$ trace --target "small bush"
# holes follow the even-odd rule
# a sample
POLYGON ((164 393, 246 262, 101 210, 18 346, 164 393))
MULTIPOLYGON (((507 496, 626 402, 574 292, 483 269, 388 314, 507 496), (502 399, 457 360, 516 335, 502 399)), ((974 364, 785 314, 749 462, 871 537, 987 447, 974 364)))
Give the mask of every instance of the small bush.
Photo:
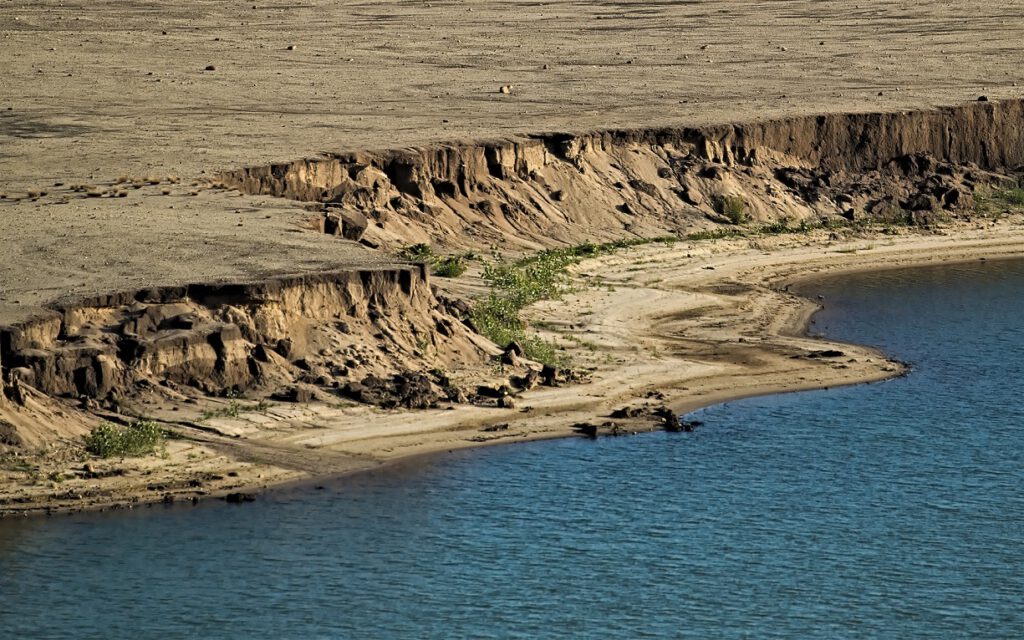
POLYGON ((982 185, 975 189, 973 196, 975 213, 984 216, 991 216, 997 218, 1006 213, 1024 208, 1024 187, 1006 188, 997 188, 990 185, 982 185))
POLYGON ((715 201, 715 208, 717 212, 725 216, 732 223, 737 225, 746 222, 748 218, 746 210, 747 206, 745 200, 742 196, 734 195, 728 196, 720 196, 715 201))
POLYGON ((1024 188, 1020 187, 1005 191, 1002 195, 1002 199, 1008 204, 1019 207, 1024 206, 1024 188))
POLYGON ((407 245, 399 249, 398 256, 403 259, 415 262, 420 262, 433 263, 435 256, 430 246, 424 243, 407 245))
POLYGON ((105 421, 93 429, 85 439, 86 450, 90 453, 102 457, 135 457, 147 455, 164 450, 166 445, 164 432, 154 421, 138 421, 123 428, 105 421))
POLYGON ((454 255, 442 258, 439 258, 434 262, 433 273, 439 277, 456 278, 466 273, 467 267, 463 256, 454 255))
POLYGON ((793 230, 789 225, 789 219, 786 217, 781 217, 778 221, 769 223, 764 225, 760 228, 760 233, 768 235, 779 235, 789 233, 793 230))
POLYGON ((705 230, 691 233, 686 236, 687 240, 692 241, 715 240, 742 237, 746 234, 741 229, 729 228, 718 228, 716 229, 705 230))

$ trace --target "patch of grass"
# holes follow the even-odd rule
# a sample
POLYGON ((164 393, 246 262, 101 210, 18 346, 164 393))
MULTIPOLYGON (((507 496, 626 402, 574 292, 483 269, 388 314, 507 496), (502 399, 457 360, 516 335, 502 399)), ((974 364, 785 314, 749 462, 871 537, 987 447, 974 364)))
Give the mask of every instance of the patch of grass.
POLYGON ((0 454, 0 470, 6 471, 30 473, 34 470, 34 466, 24 459, 14 454, 8 453, 0 454))
POLYGON ((777 221, 762 225, 758 231, 762 234, 769 235, 778 235, 790 233, 794 231, 790 226, 789 218, 783 217, 777 221))
POLYGON ((220 408, 207 410, 202 413, 200 417, 200 421, 216 418, 226 417, 237 418, 243 412, 265 412, 269 407, 269 403, 265 400, 261 400, 254 404, 248 405, 240 403, 236 400, 232 400, 228 405, 220 408))
POLYGON ((1018 188, 1009 189, 1002 193, 1001 196, 1004 201, 1009 204, 1016 207, 1024 207, 1024 187, 1016 187, 1018 188))
POLYGON ((744 230, 733 227, 726 227, 722 228, 710 229, 691 233, 686 236, 686 240, 691 241, 698 241, 728 239, 742 237, 747 235, 744 230))
POLYGON ((456 255, 442 256, 435 254, 430 246, 424 243, 403 246, 398 253, 399 257, 408 261, 427 264, 432 267, 433 274, 440 277, 455 278, 464 274, 467 269, 466 262, 476 258, 475 254, 471 252, 456 255))
POLYGON ((990 185, 983 185, 974 190, 973 196, 975 213, 988 217, 999 217, 1005 214, 1024 209, 1024 187, 998 187, 990 185))
POLYGON ((164 451, 166 446, 164 430, 153 421, 138 421, 124 427, 105 422, 94 428, 85 439, 86 450, 91 454, 105 458, 112 457, 138 457, 164 451))
POLYGON ((557 345, 527 332, 527 327, 518 313, 527 306, 541 300, 558 298, 568 291, 567 268, 582 260, 626 248, 655 243, 672 244, 680 239, 674 236, 660 237, 622 240, 601 244, 589 242, 574 246, 542 251, 514 262, 508 262, 498 259, 484 266, 483 278, 491 289, 490 293, 476 304, 472 318, 478 332, 497 344, 504 346, 513 341, 521 342, 528 358, 554 366, 563 363, 557 345))
POLYGON ((733 195, 727 196, 720 196, 714 200, 715 211, 726 217, 733 224, 738 225, 747 222, 749 218, 747 211, 747 204, 743 196, 733 195))
POLYGON ((430 246, 424 243, 420 243, 403 246, 398 252, 398 256, 403 259, 415 262, 421 262, 432 263, 436 256, 430 246))
POLYGON ((460 255, 454 255, 436 259, 433 266, 433 272, 436 276, 451 278, 456 278, 464 274, 467 270, 467 266, 464 257, 460 255))

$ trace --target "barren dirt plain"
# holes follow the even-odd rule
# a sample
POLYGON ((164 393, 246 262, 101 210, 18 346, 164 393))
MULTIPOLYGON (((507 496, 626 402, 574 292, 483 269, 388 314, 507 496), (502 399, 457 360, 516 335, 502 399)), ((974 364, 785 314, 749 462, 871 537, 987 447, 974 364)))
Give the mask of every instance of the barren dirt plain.
POLYGON ((236 167, 292 160, 323 152, 394 148, 438 141, 534 132, 721 123, 790 115, 920 108, 975 99, 1024 96, 1024 1, 887 2, 883 1, 531 2, 258 2, 231 0, 42 2, 5 2, 0 12, 0 190, 14 197, 47 190, 44 198, 0 203, 0 307, 128 286, 320 269, 326 264, 375 259, 357 248, 291 232, 302 210, 283 201, 193 191, 195 178, 236 167), (181 177, 181 184, 132 191, 126 199, 73 198, 59 206, 68 185, 106 185, 121 177, 181 177))
MULTIPOLYGON (((197 498, 364 469, 425 453, 573 433, 573 423, 605 420, 616 408, 644 408, 624 429, 651 429, 655 405, 684 410, 739 395, 875 380, 899 374, 901 365, 866 347, 832 344, 798 335, 813 305, 784 288, 816 273, 1024 255, 1021 207, 976 217, 973 196, 1024 177, 1024 0, 942 2, 435 2, 56 2, 5 2, 0 13, 0 516, 197 498), (477 259, 464 279, 427 278, 426 269, 397 257, 398 247, 421 241, 443 251, 523 253, 584 242, 667 236, 681 242, 635 248, 586 261, 571 271, 576 294, 529 307, 524 315, 591 375, 573 385, 517 388, 508 404, 460 399, 412 412, 350 401, 369 377, 442 370, 466 390, 541 368, 520 358, 498 376, 493 359, 503 351, 476 334, 465 304, 485 292, 477 259), (165 458, 96 461, 82 457, 81 437, 102 420, 126 423, 145 415, 175 432, 165 458), (750 225, 811 222, 808 233, 695 240, 688 232, 730 230, 730 201, 750 225)), ((432 375, 429 390, 448 386, 447 376, 432 375)))

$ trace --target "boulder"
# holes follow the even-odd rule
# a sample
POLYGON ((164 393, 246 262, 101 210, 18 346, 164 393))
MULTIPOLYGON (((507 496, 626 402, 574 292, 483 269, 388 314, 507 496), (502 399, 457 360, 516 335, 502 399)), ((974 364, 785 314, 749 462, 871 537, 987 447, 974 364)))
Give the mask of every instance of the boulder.
POLYGON ((370 222, 365 215, 357 211, 345 209, 340 211, 334 210, 325 215, 323 225, 324 234, 333 235, 339 235, 349 240, 360 241, 370 222))

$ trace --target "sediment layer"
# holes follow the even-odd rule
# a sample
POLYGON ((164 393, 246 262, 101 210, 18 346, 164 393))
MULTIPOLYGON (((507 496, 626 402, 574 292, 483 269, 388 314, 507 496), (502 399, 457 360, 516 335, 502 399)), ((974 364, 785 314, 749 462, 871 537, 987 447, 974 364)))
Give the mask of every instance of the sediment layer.
POLYGON ((128 393, 141 384, 186 385, 211 394, 242 391, 262 385, 270 391, 308 377, 322 385, 383 370, 400 370, 409 359, 435 364, 475 360, 480 355, 464 325, 440 309, 430 287, 428 272, 421 264, 270 279, 257 283, 199 284, 122 292, 50 307, 46 313, 15 325, 0 327, 0 357, 9 385, 25 384, 49 396, 101 399, 128 393))
POLYGON ((496 242, 523 247, 547 246, 553 243, 680 231, 725 220, 728 198, 742 198, 745 215, 761 221, 829 216, 860 217, 904 211, 955 210, 967 204, 962 198, 981 177, 977 172, 1000 171, 1024 166, 1024 100, 984 101, 926 111, 833 114, 704 127, 611 130, 582 134, 550 133, 479 142, 455 142, 418 148, 330 155, 276 165, 252 167, 223 173, 224 183, 250 194, 265 194, 324 204, 329 228, 341 234, 346 214, 359 213, 372 219, 371 236, 385 243, 412 242, 427 235, 433 242, 453 246, 486 246, 496 242))

